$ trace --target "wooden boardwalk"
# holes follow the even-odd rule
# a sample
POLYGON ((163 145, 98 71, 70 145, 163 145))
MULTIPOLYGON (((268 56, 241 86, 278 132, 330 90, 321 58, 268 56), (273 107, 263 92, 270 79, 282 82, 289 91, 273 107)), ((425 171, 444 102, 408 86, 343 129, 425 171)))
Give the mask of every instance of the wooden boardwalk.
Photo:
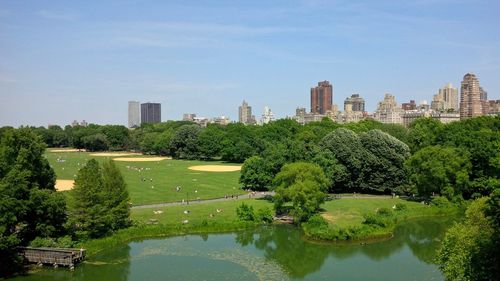
POLYGON ((39 265, 48 264, 57 267, 60 265, 69 267, 70 269, 74 268, 75 264, 81 261, 85 258, 86 251, 85 249, 63 248, 55 248, 33 247, 18 247, 19 253, 30 263, 35 263, 39 265))

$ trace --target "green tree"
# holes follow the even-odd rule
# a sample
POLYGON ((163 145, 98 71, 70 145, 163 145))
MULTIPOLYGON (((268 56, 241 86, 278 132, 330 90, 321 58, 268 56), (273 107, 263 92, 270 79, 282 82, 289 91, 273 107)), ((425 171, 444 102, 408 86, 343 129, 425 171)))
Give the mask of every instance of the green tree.
POLYGON ((73 198, 72 203, 70 217, 70 225, 73 229, 77 237, 81 239, 92 238, 96 238, 108 235, 112 231, 129 226, 130 222, 129 198, 125 183, 120 172, 111 160, 101 167, 95 159, 90 159, 82 169, 80 169, 75 180, 75 187, 71 194, 73 198))
POLYGON ((409 158, 406 162, 406 166, 410 176, 410 183, 416 187, 420 195, 425 196, 429 196, 433 193, 443 194, 449 197, 456 195, 461 195, 468 183, 471 165, 467 155, 464 151, 455 148, 438 146, 429 146, 420 150, 409 158))
POLYGON ((245 187, 249 188, 253 190, 267 190, 271 184, 274 176, 266 160, 258 156, 254 156, 247 159, 244 163, 242 167, 239 182, 245 187))
POLYGON ((37 236, 44 237, 53 237, 61 234, 64 230, 62 226, 66 219, 66 207, 64 198, 61 194, 57 194, 54 189, 55 175, 47 160, 43 155, 45 147, 41 137, 28 128, 6 130, 0 139, 0 273, 0 277, 7 276, 21 269, 21 260, 17 255, 16 246, 26 245, 37 236))
MULTIPOLYGON (((491 205, 492 199, 484 197, 473 202, 467 209, 465 221, 455 225, 447 231, 441 247, 437 254, 437 260, 444 275, 447 280, 496 280, 499 273, 498 255, 499 250, 494 246, 498 246, 498 241, 494 241, 495 237, 498 238, 498 228, 495 228, 494 218, 487 216, 487 210, 491 205)), ((495 208, 498 213, 498 202, 495 208)))
POLYGON ((179 158, 191 159, 195 159, 199 157, 198 137, 202 129, 197 125, 183 125, 176 131, 171 140, 171 146, 172 152, 174 157, 179 158))
POLYGON ((305 221, 312 215, 319 210, 320 204, 323 203, 326 195, 325 193, 330 183, 319 166, 315 164, 303 162, 298 162, 285 165, 280 172, 276 176, 274 180, 275 192, 276 192, 275 201, 275 208, 278 213, 283 212, 286 202, 292 202, 291 213, 297 221, 305 221))
POLYGON ((98 134, 89 135, 82 138, 83 147, 87 150, 90 151, 105 151, 109 149, 109 146, 108 141, 106 135, 105 135, 101 133, 96 133, 98 134))
POLYGON ((408 139, 408 143, 410 148, 413 153, 423 148, 428 146, 437 144, 437 139, 443 128, 443 124, 438 120, 428 117, 430 118, 419 118, 411 123, 409 128, 408 139))
POLYGON ((199 135, 198 142, 199 149, 201 156, 205 159, 210 159, 220 155, 222 148, 222 143, 224 139, 224 132, 221 126, 217 125, 208 125, 208 127, 203 130, 199 135))
POLYGON ((254 221, 255 219, 255 215, 254 210, 252 206, 248 205, 243 202, 240 206, 237 207, 236 212, 239 219, 245 221, 254 221))
POLYGON ((113 160, 109 160, 108 162, 103 163, 102 167, 103 181, 103 195, 108 213, 111 218, 111 230, 117 230, 130 226, 130 213, 129 196, 124 179, 123 178, 120 171, 116 166, 113 160))
POLYGON ((360 138, 367 155, 363 160, 362 171, 362 180, 360 183, 361 188, 365 191, 388 192, 395 192, 401 186, 406 184, 407 176, 404 165, 406 159, 409 157, 410 153, 408 146, 404 143, 392 136, 379 130, 372 130, 361 134, 360 138))

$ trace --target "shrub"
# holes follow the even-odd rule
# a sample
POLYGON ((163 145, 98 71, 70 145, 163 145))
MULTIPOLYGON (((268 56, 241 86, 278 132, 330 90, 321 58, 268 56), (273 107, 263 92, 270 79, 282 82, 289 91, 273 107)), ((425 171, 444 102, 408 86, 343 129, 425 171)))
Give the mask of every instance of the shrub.
POLYGON ((432 204, 439 208, 445 208, 450 207, 451 203, 450 204, 449 200, 444 197, 439 196, 432 199, 431 204, 432 204))
POLYGON ((382 207, 384 208, 380 208, 377 210, 377 214, 383 216, 389 216, 393 213, 392 212, 389 208, 382 207))
POLYGON ((394 222, 392 218, 388 215, 386 215, 368 214, 364 216, 364 219, 363 224, 367 225, 371 225, 381 227, 387 227, 393 224, 394 222))
POLYGON ((47 238, 38 237, 33 240, 30 242, 30 246, 35 247, 50 247, 65 248, 69 248, 73 247, 75 243, 71 238, 70 236, 62 236, 64 237, 55 238, 45 237, 47 238))
POLYGON ((269 207, 265 207, 260 209, 256 211, 256 219, 259 221, 266 223, 272 223, 273 221, 273 215, 272 211, 269 207))
POLYGON ((407 205, 402 203, 399 203, 395 204, 395 210, 398 211, 403 211, 407 209, 407 205))
POLYGON ((236 212, 239 219, 243 221, 253 221, 255 220, 255 216, 253 207, 248 205, 244 203, 242 203, 238 208, 237 206, 236 212))

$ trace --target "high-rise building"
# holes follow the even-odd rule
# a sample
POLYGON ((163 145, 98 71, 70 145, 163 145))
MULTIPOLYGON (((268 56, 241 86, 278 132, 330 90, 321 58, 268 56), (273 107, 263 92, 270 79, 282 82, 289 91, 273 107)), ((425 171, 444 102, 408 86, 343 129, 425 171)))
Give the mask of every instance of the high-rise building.
POLYGON ((244 124, 255 124, 255 118, 252 114, 252 107, 248 105, 248 104, 244 99, 243 102, 241 106, 239 106, 239 122, 243 123, 244 124))
POLYGON ((181 120, 186 121, 194 121, 196 117, 196 114, 194 113, 184 113, 183 115, 183 119, 181 120))
POLYGON ((159 103, 153 103, 147 102, 149 103, 145 103, 141 104, 141 123, 160 123, 161 121, 161 104, 159 103))
POLYGON ((141 112, 140 106, 140 102, 136 101, 129 101, 128 104, 128 127, 131 128, 135 128, 140 126, 141 122, 140 115, 141 115, 140 110, 141 112))
POLYGON ((311 113, 318 114, 326 114, 327 112, 332 110, 333 98, 333 86, 327 81, 318 82, 318 86, 311 89, 310 93, 311 103, 311 113))
POLYGON ((417 108, 417 104, 416 104, 415 100, 411 100, 407 103, 402 103, 402 107, 401 108, 406 111, 409 110, 415 110, 417 108))
POLYGON ((462 119, 474 117, 483 115, 482 105, 481 98, 481 92, 478 79, 474 74, 468 73, 464 76, 461 86, 460 109, 460 118, 462 119))
POLYGON ((268 124, 270 122, 275 120, 275 118, 274 114, 268 106, 265 106, 264 109, 264 111, 262 115, 261 123, 264 124, 268 124))
POLYGON ((357 94, 352 94, 351 97, 346 98, 344 102, 344 111, 348 111, 347 110, 348 105, 351 105, 351 111, 356 112, 365 112, 365 100, 357 94))
POLYGON ((447 83, 442 89, 439 89, 439 91, 436 95, 435 94, 431 103, 431 108, 436 111, 445 112, 458 112, 458 89, 453 87, 451 83, 447 83))
POLYGON ((376 110, 373 115, 374 119, 382 123, 398 124, 402 124, 402 118, 401 114, 403 110, 398 106, 394 96, 388 93, 386 93, 383 101, 379 102, 376 110))

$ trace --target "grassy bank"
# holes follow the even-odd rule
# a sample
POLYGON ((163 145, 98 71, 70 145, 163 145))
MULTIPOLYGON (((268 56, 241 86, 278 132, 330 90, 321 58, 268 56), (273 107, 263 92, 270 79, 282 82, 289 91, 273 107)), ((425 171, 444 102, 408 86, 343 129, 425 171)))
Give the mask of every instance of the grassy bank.
POLYGON ((94 255, 103 250, 112 248, 134 240, 149 238, 174 236, 187 234, 227 232, 257 227, 258 223, 239 221, 236 214, 236 208, 243 203, 251 206, 256 210, 267 207, 272 209, 272 203, 265 200, 259 199, 232 200, 228 199, 228 201, 218 202, 207 204, 196 204, 177 206, 173 206, 151 209, 133 209, 131 213, 131 217, 134 222, 134 226, 120 231, 108 237, 83 242, 80 246, 86 249, 89 256, 94 255), (188 220, 187 224, 182 222, 188 220))
POLYGON ((451 216, 456 215, 459 211, 459 207, 449 204, 444 206, 430 205, 407 201, 395 198, 380 198, 358 199, 353 198, 330 201, 323 204, 324 212, 311 218, 308 222, 302 224, 302 228, 308 239, 329 241, 368 240, 391 237, 394 230, 399 222, 414 218, 437 216, 451 216))

